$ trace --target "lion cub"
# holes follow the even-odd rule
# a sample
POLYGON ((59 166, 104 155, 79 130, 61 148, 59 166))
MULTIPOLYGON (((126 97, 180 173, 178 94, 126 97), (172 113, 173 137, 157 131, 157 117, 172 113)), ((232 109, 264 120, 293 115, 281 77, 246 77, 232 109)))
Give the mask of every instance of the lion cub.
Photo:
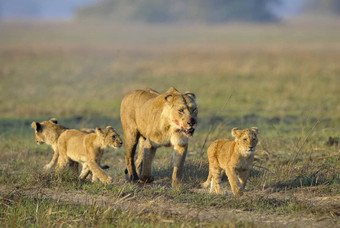
MULTIPOLYGON (((57 141, 59 137, 64 131, 68 130, 68 128, 63 126, 59 124, 58 123, 57 119, 53 118, 49 119, 51 120, 41 122, 37 122, 33 121, 31 125, 31 126, 35 131, 35 141, 40 145, 44 143, 45 143, 51 146, 54 152, 53 156, 50 162, 44 166, 44 170, 48 170, 52 168, 54 164, 56 164, 59 154, 57 150, 57 141)), ((94 133, 96 129, 85 128, 80 130, 86 133, 94 133)), ((77 172, 78 170, 78 163, 73 162, 69 165, 77 172)), ((103 156, 99 156, 97 162, 103 170, 108 168, 110 167, 106 165, 102 166, 100 165, 101 157, 103 156)))
POLYGON ((59 136, 57 148, 59 155, 57 166, 57 171, 59 172, 65 168, 70 161, 78 162, 82 164, 82 169, 81 173, 79 177, 83 180, 91 171, 93 176, 91 181, 95 181, 97 179, 105 183, 111 182, 111 177, 107 176, 97 163, 99 157, 101 157, 105 148, 109 147, 118 148, 122 146, 122 141, 119 136, 117 132, 109 125, 106 129, 102 130, 100 128, 96 128, 95 133, 87 133, 77 130, 67 130, 59 136))
POLYGON ((31 126, 35 131, 35 140, 39 145, 45 143, 51 146, 54 152, 54 154, 51 161, 47 164, 44 167, 45 170, 49 170, 57 161, 58 157, 58 152, 56 148, 57 146, 57 141, 59 137, 64 131, 68 129, 68 128, 58 124, 58 121, 54 118, 49 119, 51 120, 41 122, 41 123, 33 121, 31 125, 31 126))
POLYGON ((220 183, 221 183, 221 176, 224 170, 228 178, 232 191, 235 196, 241 196, 243 193, 254 158, 255 149, 258 142, 258 129, 254 127, 249 129, 240 130, 236 128, 232 129, 231 133, 235 140, 222 139, 214 141, 209 147, 207 151, 209 163, 209 174, 207 180, 201 186, 206 189, 210 185, 210 192, 214 191, 217 193, 223 193, 220 183))

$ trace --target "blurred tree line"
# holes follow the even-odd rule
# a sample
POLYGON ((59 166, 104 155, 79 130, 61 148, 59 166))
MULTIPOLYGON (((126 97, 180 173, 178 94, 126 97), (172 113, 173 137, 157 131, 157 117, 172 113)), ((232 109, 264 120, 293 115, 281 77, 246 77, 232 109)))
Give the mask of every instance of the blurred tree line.
POLYGON ((230 21, 275 21, 278 19, 271 10, 272 5, 279 4, 280 0, 102 0, 94 4, 80 9, 77 13, 78 18, 82 18, 87 19, 91 18, 96 19, 102 19, 118 21, 132 21, 155 22, 168 22, 189 21, 215 23, 220 23, 230 21))
POLYGON ((340 15, 340 0, 309 0, 305 7, 307 12, 316 13, 333 13, 339 15, 340 15))

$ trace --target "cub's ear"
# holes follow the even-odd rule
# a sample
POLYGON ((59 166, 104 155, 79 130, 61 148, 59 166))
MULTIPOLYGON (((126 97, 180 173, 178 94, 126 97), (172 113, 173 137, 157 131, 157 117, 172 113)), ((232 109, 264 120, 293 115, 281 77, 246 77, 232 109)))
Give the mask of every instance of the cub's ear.
POLYGON ((105 130, 106 132, 113 131, 114 131, 113 127, 111 126, 107 126, 105 130))
POLYGON ((196 100, 196 95, 195 94, 188 91, 184 93, 186 94, 184 95, 186 95, 193 99, 194 100, 196 100))
POLYGON ((97 135, 102 136, 103 134, 103 130, 102 132, 101 128, 96 128, 95 130, 97 135))
POLYGON ((31 125, 31 127, 35 129, 37 131, 41 131, 42 128, 40 123, 33 121, 31 125))
POLYGON ((239 138, 241 134, 242 130, 240 130, 237 128, 233 128, 231 132, 232 136, 236 138, 239 138))
POLYGON ((259 134, 259 131, 257 127, 252 127, 251 129, 254 133, 259 134))
POLYGON ((51 123, 58 124, 58 122, 56 118, 52 118, 49 120, 51 123))

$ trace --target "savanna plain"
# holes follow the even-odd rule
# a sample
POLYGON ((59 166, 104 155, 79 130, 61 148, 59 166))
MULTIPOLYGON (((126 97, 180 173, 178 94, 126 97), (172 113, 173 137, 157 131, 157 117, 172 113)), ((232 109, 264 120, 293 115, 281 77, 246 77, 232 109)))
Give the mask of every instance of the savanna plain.
POLYGON ((320 21, 316 22, 302 21, 296 23, 204 25, 114 25, 107 22, 15 23, 6 22, 0 23, 0 221, 1 227, 32 226, 36 227, 57 226, 192 227, 340 227, 340 148, 338 144, 340 128, 340 21, 320 21), (67 171, 61 175, 56 175, 53 169, 47 172, 42 169, 52 158, 52 149, 47 145, 36 145, 34 138, 34 131, 30 126, 32 121, 41 121, 56 117, 60 124, 70 128, 88 128, 112 126, 124 137, 119 117, 120 103, 124 95, 132 90, 140 88, 151 88, 164 93, 172 85, 181 92, 190 91, 196 94, 199 110, 198 126, 194 135, 190 140, 182 187, 171 188, 172 152, 170 148, 161 148, 157 151, 153 167, 154 183, 145 185, 127 182, 125 178, 125 147, 119 150, 107 149, 101 163, 111 167, 105 171, 114 179, 112 184, 93 183, 79 180, 77 176, 67 171), (255 126, 260 129, 259 144, 256 149, 254 165, 243 197, 233 197, 227 178, 223 179, 225 194, 209 194, 209 190, 198 188, 208 175, 207 147, 217 138, 231 138, 230 132, 233 127, 248 128, 255 126))

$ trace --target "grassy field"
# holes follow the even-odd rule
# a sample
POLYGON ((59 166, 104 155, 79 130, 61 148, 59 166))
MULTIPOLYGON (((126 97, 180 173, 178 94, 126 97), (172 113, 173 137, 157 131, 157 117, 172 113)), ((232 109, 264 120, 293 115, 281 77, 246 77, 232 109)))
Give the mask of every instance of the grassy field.
POLYGON ((28 226, 106 226, 145 227, 160 226, 177 227, 208 226, 221 227, 306 226, 327 227, 340 225, 340 146, 327 144, 329 137, 340 137, 340 25, 339 21, 327 22, 322 21, 317 23, 305 22, 301 23, 209 26, 161 26, 61 23, 0 23, 0 224, 5 227, 28 226), (174 189, 170 187, 172 169, 171 149, 162 148, 157 151, 153 172, 156 182, 145 186, 126 182, 124 174, 125 147, 119 150, 109 150, 105 155, 102 163, 110 166, 107 172, 115 180, 111 186, 79 180, 71 172, 59 177, 52 172, 43 172, 42 167, 52 158, 52 150, 46 145, 35 145, 34 132, 30 127, 31 121, 42 121, 54 116, 62 125, 73 128, 114 126, 122 135, 119 113, 120 102, 125 94, 133 89, 149 87, 164 93, 172 85, 182 92, 189 91, 196 93, 199 107, 199 126, 190 142, 182 187, 174 189), (238 198, 233 197, 226 178, 223 183, 227 195, 217 195, 198 188, 208 175, 207 146, 217 138, 231 138, 230 132, 233 127, 246 128, 257 126, 261 133, 253 169, 245 196, 238 198))

